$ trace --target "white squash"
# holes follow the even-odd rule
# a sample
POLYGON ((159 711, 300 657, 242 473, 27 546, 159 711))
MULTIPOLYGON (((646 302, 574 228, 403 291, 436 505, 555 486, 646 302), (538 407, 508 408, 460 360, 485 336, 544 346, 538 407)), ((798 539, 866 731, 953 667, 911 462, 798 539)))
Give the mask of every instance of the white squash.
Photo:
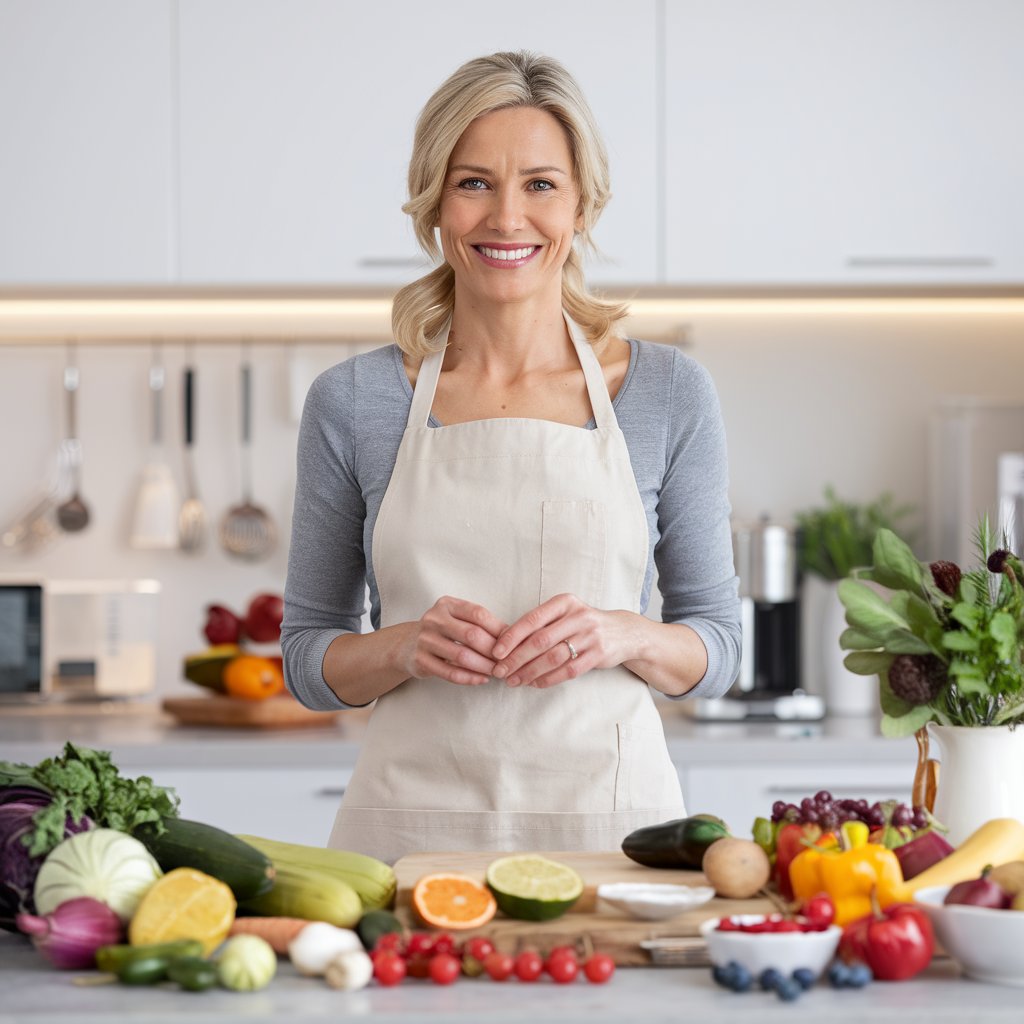
POLYGON ((79 897, 91 897, 108 905, 125 924, 129 921, 146 891, 163 873, 156 861, 143 844, 128 834, 113 829, 97 828, 76 834, 62 841, 45 859, 36 878, 33 894, 38 915, 47 915, 68 900, 79 897))

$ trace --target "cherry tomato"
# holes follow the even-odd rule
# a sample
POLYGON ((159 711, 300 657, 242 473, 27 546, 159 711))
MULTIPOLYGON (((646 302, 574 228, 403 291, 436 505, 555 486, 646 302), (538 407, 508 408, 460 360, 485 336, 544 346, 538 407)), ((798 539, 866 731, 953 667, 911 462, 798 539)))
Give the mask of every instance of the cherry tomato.
POLYGON ((548 973, 556 983, 563 984, 574 981, 579 973, 579 964, 574 950, 569 949, 565 952, 560 952, 556 948, 549 956, 545 966, 548 973))
POLYGON ((408 939, 407 948, 408 955, 429 955, 432 950, 434 939, 432 935, 424 932, 413 932, 408 939))
POLYGON ((378 937, 374 946, 374 953, 388 951, 399 953, 401 951, 403 943, 403 937, 401 933, 397 932, 389 932, 383 934, 378 937))
POLYGON ((811 929, 815 930, 824 931, 835 921, 835 907, 831 898, 824 892, 815 895, 804 901, 800 909, 800 913, 806 920, 811 929))
POLYGON ((588 980, 593 983, 599 984, 607 982, 615 972, 615 964, 613 958, 605 954, 596 953, 590 956, 584 964, 584 972, 588 980))
POLYGON ((433 982, 442 985, 448 985, 454 982, 461 972, 461 963, 456 957, 449 953, 439 953, 431 957, 429 964, 429 975, 433 982))
POLYGON ((577 959, 577 954, 575 948, 569 945, 563 945, 552 948, 548 955, 548 962, 557 959, 565 957, 575 960, 577 959))
POLYGON ((544 962, 539 953, 533 950, 524 950, 516 956, 514 964, 514 972, 519 980, 525 982, 532 982, 537 980, 543 972, 544 962))
POLYGON ((464 953, 472 957, 482 963, 486 960, 487 956, 494 952, 494 946, 491 940, 483 936, 474 936, 467 941, 463 948, 464 953))
POLYGON ((423 953, 417 953, 408 956, 406 959, 407 972, 410 977, 424 979, 430 976, 430 965, 433 958, 423 953))
POLYGON ((374 976, 382 986, 390 987, 399 984, 406 976, 407 970, 405 961, 395 952, 386 950, 376 954, 373 960, 374 966, 374 976))
POLYGON ((493 981, 506 981, 513 974, 514 962, 512 956, 493 950, 484 960, 484 968, 493 981))
POLYGON ((455 939, 448 933, 442 932, 434 938, 429 948, 430 955, 435 955, 443 953, 448 954, 454 954, 456 947, 455 939))

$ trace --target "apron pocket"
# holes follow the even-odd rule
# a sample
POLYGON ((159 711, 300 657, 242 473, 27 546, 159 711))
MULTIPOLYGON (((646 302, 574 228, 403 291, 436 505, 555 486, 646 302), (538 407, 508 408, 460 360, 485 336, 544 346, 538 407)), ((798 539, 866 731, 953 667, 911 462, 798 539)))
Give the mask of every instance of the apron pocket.
POLYGON ((663 733, 658 730, 629 722, 616 723, 618 747, 618 768, 615 779, 614 808, 615 812, 628 812, 655 806, 684 806, 678 773, 668 753, 663 733))
POLYGON ((541 569, 539 604, 561 593, 572 593, 585 603, 597 607, 603 604, 606 549, 606 508, 604 503, 591 500, 543 500, 542 505, 541 569))

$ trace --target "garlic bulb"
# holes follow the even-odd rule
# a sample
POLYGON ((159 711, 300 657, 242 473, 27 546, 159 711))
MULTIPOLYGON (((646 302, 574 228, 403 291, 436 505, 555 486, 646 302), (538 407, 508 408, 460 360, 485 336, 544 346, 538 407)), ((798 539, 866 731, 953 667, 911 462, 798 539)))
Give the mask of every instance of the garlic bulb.
POLYGON ((352 951, 363 951, 361 940, 353 930, 339 928, 326 922, 311 922, 290 942, 287 954, 299 973, 310 976, 322 976, 330 962, 340 954, 352 951))
POLYGON ((371 958, 361 949, 341 953, 331 960, 325 971, 325 979, 332 988, 348 991, 353 991, 364 988, 373 977, 373 964, 371 958))

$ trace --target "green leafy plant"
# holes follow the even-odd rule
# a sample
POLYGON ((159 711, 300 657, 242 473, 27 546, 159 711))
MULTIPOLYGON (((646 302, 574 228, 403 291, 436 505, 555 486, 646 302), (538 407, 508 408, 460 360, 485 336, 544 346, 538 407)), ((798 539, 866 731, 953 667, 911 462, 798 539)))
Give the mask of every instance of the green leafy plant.
POLYGON ((838 592, 846 611, 847 628, 840 637, 840 647, 850 652, 843 662, 852 673, 879 676, 883 735, 907 736, 931 721, 944 725, 971 726, 1017 725, 1024 718, 1024 570, 1018 557, 1004 548, 996 549, 987 517, 981 520, 975 539, 982 565, 966 573, 949 561, 919 562, 905 542, 888 529, 879 530, 872 547, 872 564, 840 582, 838 592), (890 592, 888 600, 864 581, 871 581, 890 592))
POLYGON ((898 523, 910 513, 910 506, 896 506, 891 494, 885 494, 872 503, 860 505, 840 500, 830 485, 825 490, 825 507, 799 511, 795 517, 798 529, 798 554, 801 570, 831 581, 840 580, 850 575, 853 570, 871 564, 874 539, 879 530, 885 528, 895 531, 898 523))

